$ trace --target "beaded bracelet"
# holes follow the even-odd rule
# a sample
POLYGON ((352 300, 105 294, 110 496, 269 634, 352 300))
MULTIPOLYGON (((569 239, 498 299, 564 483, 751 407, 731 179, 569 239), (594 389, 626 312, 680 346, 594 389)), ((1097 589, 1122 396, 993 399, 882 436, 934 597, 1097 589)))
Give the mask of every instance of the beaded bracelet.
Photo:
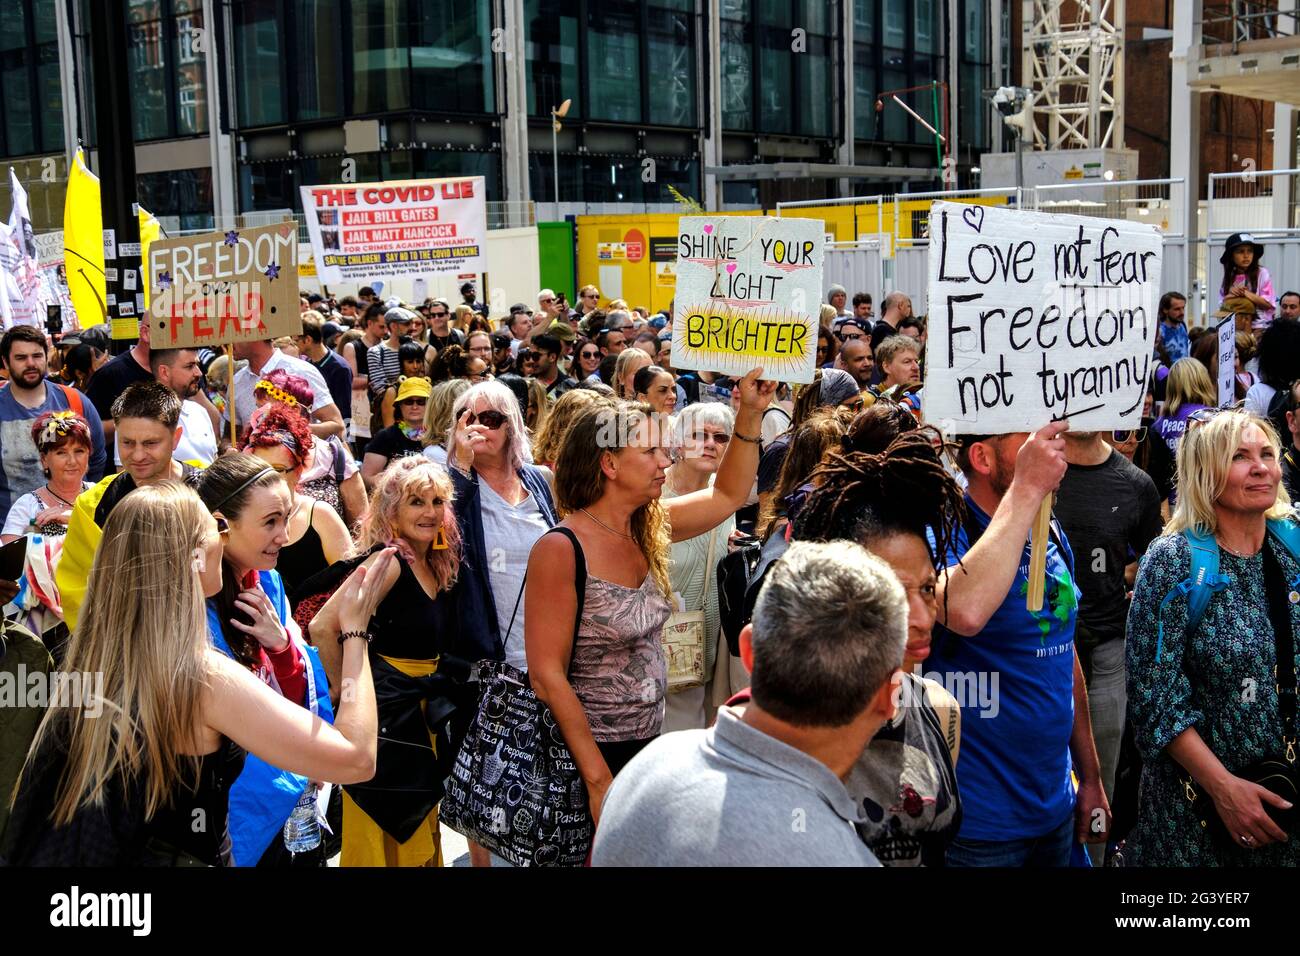
POLYGON ((343 631, 338 638, 338 642, 341 646, 346 640, 354 638, 359 638, 363 639, 369 643, 373 641, 373 635, 367 631, 343 631))

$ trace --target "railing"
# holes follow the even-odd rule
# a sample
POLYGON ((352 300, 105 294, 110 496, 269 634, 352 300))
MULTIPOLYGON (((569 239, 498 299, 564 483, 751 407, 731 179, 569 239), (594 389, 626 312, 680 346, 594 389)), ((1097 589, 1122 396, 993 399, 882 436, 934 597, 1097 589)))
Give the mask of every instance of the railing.
POLYGON ((1028 201, 1033 209, 1040 211, 1146 222, 1159 226, 1164 235, 1174 238, 1184 235, 1182 215, 1186 192, 1184 179, 1180 178, 1139 180, 1071 182, 1032 187, 1028 201))
POLYGON ((1298 34, 1299 13, 1293 10, 1279 10, 1277 4, 1255 0, 1227 0, 1212 5, 1207 2, 1202 17, 1202 39, 1204 44, 1231 44, 1298 34))
POLYGON ((1022 209, 1024 205, 1024 190, 1020 187, 1001 187, 976 189, 937 191, 893 194, 894 212, 893 222, 894 232, 894 249, 905 248, 915 245, 928 244, 928 215, 914 216, 911 236, 900 235, 901 218, 900 213, 900 203, 929 199, 934 200, 953 200, 970 197, 1002 196, 1008 198, 1008 204, 1022 209))
MULTIPOLYGON (((240 230, 278 223, 291 219, 298 223, 299 243, 304 245, 310 241, 304 214, 286 209, 239 213, 233 217, 215 216, 212 229, 181 229, 179 216, 158 216, 164 235, 171 237, 192 235, 215 230, 224 231, 232 229, 240 230)), ((535 226, 537 220, 534 202, 504 201, 487 201, 486 206, 487 229, 492 230, 535 226)))

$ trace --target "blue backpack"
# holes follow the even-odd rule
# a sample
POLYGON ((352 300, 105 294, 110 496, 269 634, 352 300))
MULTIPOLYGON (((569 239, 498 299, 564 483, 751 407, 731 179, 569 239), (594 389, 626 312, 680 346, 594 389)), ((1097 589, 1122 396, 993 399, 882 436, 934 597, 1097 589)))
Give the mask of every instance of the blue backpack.
MULTIPOLYGON (((1163 618, 1166 608, 1177 596, 1187 595, 1188 615, 1184 634, 1190 635, 1202 618, 1214 593, 1227 588, 1229 577, 1219 572, 1219 548, 1213 534, 1195 528, 1182 531, 1191 549, 1191 566, 1189 576, 1173 587, 1162 601, 1158 613, 1158 635, 1156 661, 1160 659, 1163 641, 1163 618)), ((1293 559, 1300 563, 1300 524, 1293 518, 1267 519, 1267 532, 1290 553, 1293 559)), ((1294 592, 1300 586, 1300 574, 1288 582, 1288 588, 1294 592)))

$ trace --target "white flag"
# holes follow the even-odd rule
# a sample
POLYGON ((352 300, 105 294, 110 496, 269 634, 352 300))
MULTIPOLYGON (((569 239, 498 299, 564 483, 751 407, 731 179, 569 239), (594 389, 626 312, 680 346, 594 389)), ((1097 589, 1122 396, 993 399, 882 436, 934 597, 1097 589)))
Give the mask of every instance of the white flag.
POLYGON ((10 177, 12 205, 8 228, 8 239, 13 251, 5 250, 5 266, 19 295, 13 306, 11 317, 6 317, 6 327, 12 324, 24 324, 40 326, 42 322, 39 313, 39 278, 34 230, 32 226, 27 193, 11 166, 10 177))

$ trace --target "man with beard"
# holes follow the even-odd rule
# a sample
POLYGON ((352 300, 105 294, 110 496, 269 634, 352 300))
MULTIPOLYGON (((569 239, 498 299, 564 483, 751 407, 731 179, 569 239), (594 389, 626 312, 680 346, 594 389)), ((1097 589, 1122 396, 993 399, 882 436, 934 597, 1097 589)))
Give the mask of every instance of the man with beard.
MULTIPOLYGON (((155 380, 173 391, 181 401, 180 425, 182 434, 173 454, 175 460, 203 467, 210 465, 217 457, 218 443, 211 416, 194 398, 199 392, 202 376, 196 349, 164 349, 152 351, 150 359, 155 380)), ((115 459, 120 467, 122 460, 118 452, 115 459)))
POLYGON ((47 411, 70 410, 83 416, 89 424, 93 445, 86 481, 97 481, 102 475, 105 465, 104 430, 95 407, 88 398, 74 388, 47 380, 47 349, 45 335, 33 326, 14 326, 0 338, 0 359, 8 371, 10 386, 0 390, 0 476, 0 514, 7 514, 14 501, 45 483, 37 450, 31 436, 32 421, 47 411))
POLYGON ((1045 595, 1041 611, 1026 609, 1030 556, 1029 533, 1043 500, 1053 494, 1067 470, 1065 422, 1054 422, 1034 434, 962 435, 958 462, 968 482, 965 526, 949 547, 936 599, 937 615, 932 653, 926 664, 930 676, 952 689, 964 711, 961 746, 956 771, 964 811, 960 831, 946 852, 949 866, 1065 867, 1070 863, 1075 843, 1105 843, 1110 821, 1075 637, 1079 591, 1075 583, 1075 557, 1055 521, 1046 546, 1045 595), (1077 799, 1071 774, 1076 771, 1079 779, 1077 799))
POLYGON ((854 378, 861 390, 869 388, 875 363, 868 340, 864 335, 845 340, 835 361, 835 367, 844 369, 854 378))

